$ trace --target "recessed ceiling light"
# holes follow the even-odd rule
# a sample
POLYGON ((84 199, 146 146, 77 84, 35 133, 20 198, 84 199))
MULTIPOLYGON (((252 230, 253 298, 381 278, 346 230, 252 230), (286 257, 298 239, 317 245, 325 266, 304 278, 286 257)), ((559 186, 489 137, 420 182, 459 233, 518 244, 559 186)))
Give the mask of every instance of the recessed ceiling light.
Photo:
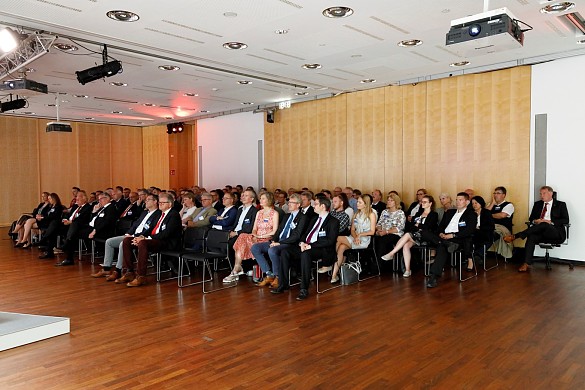
POLYGON ((74 45, 62 43, 57 43, 53 45, 53 46, 60 50, 65 51, 77 51, 78 49, 78 47, 74 45))
POLYGON ((23 112, 23 114, 28 115, 36 115, 36 113, 34 112, 30 112, 26 111, 28 112, 23 112))
POLYGON ((88 98, 88 95, 78 95, 76 94, 72 96, 75 96, 73 97, 82 98, 88 98))
POLYGON ((245 105, 252 105, 255 103, 251 102, 243 102, 240 104, 245 105))
POLYGON ((574 7, 576 3, 568 2, 558 2, 558 3, 547 5, 542 8, 541 8, 540 12, 549 14, 556 13, 560 13, 568 10, 574 7))
POLYGON ((462 61, 458 62, 454 62, 449 65, 452 67, 457 67, 469 65, 471 63, 468 61, 462 61))
POLYGON ((158 69, 166 71, 175 71, 180 69, 180 67, 171 65, 160 65, 162 66, 158 66, 158 69))
POLYGON ((410 47, 417 46, 422 44, 422 40, 414 39, 410 39, 412 40, 404 40, 399 42, 398 45, 398 46, 403 47, 410 47))
POLYGON ((96 118, 90 117, 86 117, 83 119, 88 120, 93 120, 96 118))
POLYGON ((190 97, 199 96, 198 94, 192 93, 184 93, 183 96, 190 97))
POLYGON ((63 100, 60 102, 65 103, 69 103, 69 100, 63 100))
POLYGON ((222 14, 226 17, 227 17, 234 18, 232 17, 237 17, 238 14, 235 12, 226 12, 222 14))
POLYGON ((240 42, 228 42, 223 44, 223 47, 227 49, 233 50, 237 50, 244 49, 248 47, 248 45, 240 42))
POLYGON ((276 32, 275 33, 279 35, 287 34, 290 31, 287 29, 278 29, 274 31, 276 32))
POLYGON ((220 89, 216 88, 212 88, 213 91, 217 91, 220 89))
POLYGON ((120 111, 115 111, 117 110, 113 111, 112 110, 112 114, 122 114, 122 112, 120 111))
POLYGON ((248 85, 252 84, 252 81, 245 80, 241 80, 236 82, 239 84, 244 85, 248 85))
POLYGON ((128 84, 127 83, 119 82, 110 82, 110 85, 120 87, 126 87, 128 84))
POLYGON ((585 44, 585 39, 580 39, 582 40, 579 40, 575 43, 580 44, 585 44))
POLYGON ((207 113, 210 111, 206 110, 201 110, 200 113, 207 113))
POLYGON ((305 64, 301 66, 303 67, 302 68, 311 70, 318 69, 322 67, 320 64, 305 64))
POLYGON ((53 103, 50 103, 45 106, 50 107, 54 107, 57 105, 53 103))
POLYGON ((374 83, 377 81, 374 79, 364 79, 359 82, 361 83, 374 83))
POLYGON ((137 122, 135 123, 140 125, 144 123, 145 122, 138 121, 140 122, 137 122))
POLYGON ((156 104, 148 103, 144 103, 143 106, 150 107, 156 107, 156 104))
POLYGON ((322 14, 327 17, 332 18, 341 18, 346 17, 352 15, 354 11, 351 8, 347 7, 335 6, 337 7, 330 7, 322 11, 322 14))
POLYGON ((113 10, 106 13, 106 15, 110 18, 117 21, 128 22, 133 22, 139 20, 139 16, 133 12, 121 10, 113 10))
POLYGON ((308 92, 297 92, 296 95, 299 96, 304 96, 308 95, 308 92))
POLYGON ((363 56, 360 54, 355 54, 350 56, 352 57, 350 58, 360 58, 363 56))
POLYGON ((169 119, 173 119, 173 117, 169 116, 165 116, 164 119, 171 120, 169 119))

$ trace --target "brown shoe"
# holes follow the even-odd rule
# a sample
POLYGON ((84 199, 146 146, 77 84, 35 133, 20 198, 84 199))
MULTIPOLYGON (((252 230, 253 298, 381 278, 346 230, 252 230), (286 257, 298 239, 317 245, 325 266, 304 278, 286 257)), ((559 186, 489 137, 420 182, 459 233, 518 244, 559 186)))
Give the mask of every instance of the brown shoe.
POLYGON ((135 279, 125 285, 129 286, 127 287, 136 287, 147 284, 146 283, 146 277, 144 276, 137 276, 135 279))
POLYGON ((110 275, 110 271, 106 271, 103 269, 102 268, 99 272, 91 274, 92 277, 97 278, 106 277, 110 275))
POLYGON ((266 276, 262 281, 256 284, 256 286, 261 287, 267 286, 273 282, 275 278, 273 277, 266 276))
POLYGON ((271 289, 275 289, 279 288, 280 284, 279 282, 279 278, 277 277, 275 277, 273 281, 269 287, 271 289))
POLYGON ((513 235, 507 235, 503 237, 503 240, 508 243, 510 243, 514 241, 515 239, 515 235, 511 234, 513 235))
POLYGON ((523 263, 518 270, 518 272, 528 272, 530 269, 530 265, 526 263, 523 263))
POLYGON ((133 272, 127 272, 120 278, 115 280, 115 283, 119 284, 126 283, 133 281, 135 278, 135 276, 133 272))
POLYGON ((113 269, 115 270, 111 270, 109 276, 106 277, 106 281, 110 282, 111 281, 116 281, 114 280, 118 279, 119 275, 117 271, 117 270, 113 269))

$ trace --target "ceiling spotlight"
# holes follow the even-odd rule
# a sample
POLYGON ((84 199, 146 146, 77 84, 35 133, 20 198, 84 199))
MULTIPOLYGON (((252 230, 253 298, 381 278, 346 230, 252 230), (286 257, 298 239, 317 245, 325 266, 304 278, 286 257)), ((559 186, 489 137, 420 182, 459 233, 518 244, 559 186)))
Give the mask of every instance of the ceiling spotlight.
POLYGON ((209 110, 201 110, 200 113, 209 113, 209 110))
POLYGON ((15 99, 17 100, 12 100, 7 102, 1 103, 0 104, 0 112, 4 112, 23 108, 27 105, 27 101, 24 99, 15 99))
POLYGON ((585 44, 585 39, 580 39, 582 40, 579 40, 575 43, 580 44, 585 44))
POLYGON ((237 81, 238 84, 243 85, 248 85, 252 84, 252 81, 245 80, 244 80, 237 81))
POLYGON ((113 111, 112 110, 112 114, 122 114, 122 112, 120 111, 115 111, 117 110, 113 111))
POLYGON ((77 51, 78 49, 78 47, 74 45, 62 43, 57 43, 53 45, 53 46, 60 50, 65 51, 77 51))
POLYGON ((93 120, 96 118, 90 117, 86 117, 83 119, 88 120, 93 120))
POLYGON ((452 67, 459 67, 468 65, 471 63, 468 61, 462 61, 458 62, 454 62, 449 65, 452 67))
POLYGON ((398 45, 398 46, 403 47, 410 47, 417 46, 422 44, 422 40, 414 39, 410 39, 412 40, 404 40, 399 42, 398 45))
POLYGON ((166 71, 176 71, 180 69, 180 67, 171 65, 160 65, 162 66, 158 66, 158 69, 166 71))
POLYGON ((374 79, 364 79, 359 82, 361 83, 374 83, 377 81, 374 79))
POLYGON ((144 103, 143 106, 150 107, 156 107, 156 104, 148 103, 144 103))
POLYGON ((110 82, 110 85, 120 87, 126 87, 128 84, 127 83, 119 82, 110 82))
POLYGON ((9 28, 5 28, 0 31, 0 51, 7 53, 13 51, 17 47, 19 43, 17 34, 9 28))
POLYGON ((576 3, 568 2, 560 2, 552 4, 543 7, 540 11, 541 13, 545 13, 549 14, 558 13, 564 12, 574 7, 576 3))
POLYGON ((287 29, 277 29, 276 31, 275 29, 275 34, 281 35, 286 34, 290 31, 287 29))
POLYGON ((198 94, 192 93, 184 93, 183 96, 190 97, 198 96, 198 94))
POLYGON ((227 49, 233 50, 237 50, 244 49, 248 47, 248 45, 243 43, 237 42, 228 42, 223 44, 223 47, 227 49))
POLYGON ((73 97, 82 98, 88 98, 88 95, 78 95, 76 94, 72 96, 75 96, 73 97))
POLYGON ((295 94, 298 96, 304 96, 308 95, 308 92, 296 92, 295 94))
POLYGON ((324 10, 322 12, 323 15, 330 18, 340 18, 347 17, 353 14, 354 10, 348 7, 343 7, 337 6, 339 7, 331 7, 324 10))
POLYGON ((139 20, 139 16, 133 12, 120 10, 111 10, 113 11, 108 11, 106 14, 109 18, 117 21, 128 22, 133 22, 139 20))
POLYGON ((231 17, 229 18, 236 17, 239 15, 235 12, 226 12, 222 14, 226 17, 231 17))
POLYGON ((311 70, 318 69, 322 67, 320 64, 305 64, 301 66, 303 67, 302 68, 311 70))
MULTIPOLYGON (((121 62, 116 60, 107 63, 108 54, 107 53, 107 47, 105 44, 102 53, 102 58, 103 64, 81 71, 76 71, 77 79, 82 85, 102 78, 114 76, 123 70, 121 62)), ((127 84, 120 83, 124 86, 127 84)))
POLYGON ((165 116, 164 119, 171 120, 169 119, 173 119, 173 117, 169 116, 165 116))
POLYGON ((180 122, 176 123, 171 123, 167 124, 167 134, 181 133, 184 129, 184 124, 183 122, 180 122))

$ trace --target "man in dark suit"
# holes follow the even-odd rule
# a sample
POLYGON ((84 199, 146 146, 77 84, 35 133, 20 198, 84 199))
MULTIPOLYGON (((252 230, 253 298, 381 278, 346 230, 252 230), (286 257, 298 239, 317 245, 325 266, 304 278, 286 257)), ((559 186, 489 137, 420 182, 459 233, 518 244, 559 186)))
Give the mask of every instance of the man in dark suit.
POLYGON ((439 234, 438 236, 429 232, 422 238, 437 246, 437 251, 435 261, 431 267, 430 271, 431 275, 427 283, 427 287, 432 288, 437 287, 437 280, 442 274, 444 265, 450 254, 460 248, 464 251, 462 258, 468 259, 471 254, 471 240, 477 224, 477 216, 474 211, 468 208, 470 202, 468 193, 463 192, 459 192, 456 198, 456 209, 450 209, 446 211, 442 220, 439 226, 439 234))
POLYGON ((313 195, 310 191, 306 191, 301 194, 301 200, 300 211, 304 214, 306 215, 308 221, 311 221, 315 215, 315 213, 314 208, 313 208, 311 203, 313 199, 313 195))
POLYGON ((112 203, 113 205, 117 210, 120 216, 121 215, 130 203, 130 200, 123 197, 123 189, 116 187, 117 188, 113 190, 113 194, 112 196, 113 200, 112 203))
MULTIPOLYGON (((85 191, 79 190, 76 196, 76 206, 73 207, 68 219, 63 219, 62 223, 66 230, 66 237, 63 246, 63 250, 68 254, 66 259, 55 264, 55 266, 65 266, 74 265, 73 256, 68 253, 75 250, 74 249, 77 245, 80 232, 81 232, 88 227, 91 220, 92 212, 92 208, 87 202, 88 198, 85 191)), ((52 254, 52 249, 50 244, 45 259, 52 254)), ((56 243, 56 235, 54 240, 56 243)), ((49 242, 53 241, 51 238, 49 242)))
POLYGON ((301 266, 301 286, 299 294, 296 299, 303 300, 308 297, 308 290, 311 274, 311 263, 313 260, 322 259, 333 262, 336 257, 335 246, 339 230, 339 220, 331 216, 329 212, 331 205, 331 201, 324 196, 318 196, 313 207, 316 214, 308 224, 305 232, 301 237, 300 243, 284 250, 281 257, 282 265, 281 275, 283 280, 282 289, 288 289, 288 275, 291 260, 300 258, 301 266))
POLYGON ((518 270, 520 272, 527 272, 531 266, 535 247, 539 242, 562 243, 566 238, 566 232, 565 225, 569 223, 569 216, 566 204, 553 198, 554 190, 549 186, 544 186, 540 188, 540 194, 541 200, 536 202, 532 209, 529 220, 531 225, 525 230, 514 235, 509 235, 503 238, 507 242, 512 242, 515 238, 526 239, 525 250, 525 258, 524 262, 518 270))
POLYGON ((371 193, 372 197, 372 209, 376 210, 378 218, 380 217, 382 213, 386 208, 386 203, 382 201, 382 194, 380 190, 376 189, 371 193))
POLYGON ((139 203, 138 204, 139 198, 139 194, 136 192, 130 192, 129 197, 130 203, 118 217, 121 220, 135 221, 142 213, 143 209, 139 203))
POLYGON ((233 193, 229 192, 224 194, 222 202, 224 207, 219 214, 215 215, 209 217, 209 221, 213 229, 231 231, 236 225, 237 220, 238 210, 234 205, 236 197, 233 193))
MULTIPOLYGON (((270 288, 277 289, 280 285, 280 279, 285 281, 288 286, 288 272, 285 278, 281 274, 281 253, 289 247, 297 245, 300 241, 301 236, 305 229, 307 222, 306 216, 299 211, 301 200, 299 194, 292 194, 289 201, 289 207, 290 213, 280 220, 279 227, 271 241, 255 243, 251 248, 251 252, 266 276, 257 286, 261 287, 269 285, 270 288), (267 254, 271 261, 271 267, 264 255, 267 254)), ((283 292, 282 288, 277 292, 283 292)))
POLYGON ((149 235, 143 233, 137 237, 125 237, 122 244, 124 262, 123 266, 127 271, 121 278, 114 281, 117 283, 125 283, 129 287, 137 287, 146 284, 146 273, 148 257, 150 252, 157 252, 164 249, 174 250, 180 248, 182 233, 182 225, 179 213, 172 209, 174 201, 173 196, 169 193, 164 193, 159 195, 159 208, 162 214, 149 235), (137 265, 135 274, 134 269, 132 251, 132 246, 137 246, 137 265))
POLYGON ((90 275, 97 278, 107 276, 106 281, 113 281, 119 278, 123 265, 123 253, 122 244, 125 237, 136 237, 141 235, 150 236, 155 226, 161 215, 161 212, 158 207, 158 196, 154 195, 148 195, 145 200, 146 208, 138 218, 124 235, 108 238, 105 243, 105 249, 102 269, 96 273, 90 275), (115 249, 119 249, 116 266, 112 271, 112 265, 114 257, 114 253, 115 249))
POLYGON ((228 242, 229 254, 230 259, 235 259, 235 254, 233 250, 233 246, 237 238, 240 233, 252 233, 253 226, 255 221, 258 210, 255 206, 256 194, 254 190, 245 190, 241 196, 242 206, 238 207, 238 212, 236 216, 236 225, 230 233, 228 242))

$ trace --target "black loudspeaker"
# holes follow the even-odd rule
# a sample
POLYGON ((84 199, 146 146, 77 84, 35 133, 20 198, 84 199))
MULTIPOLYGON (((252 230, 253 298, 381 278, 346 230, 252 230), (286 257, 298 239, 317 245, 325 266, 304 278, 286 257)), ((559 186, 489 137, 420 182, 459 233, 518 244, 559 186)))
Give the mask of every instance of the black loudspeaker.
POLYGON ((272 111, 268 111, 267 114, 266 119, 268 123, 274 123, 274 120, 275 112, 271 110, 272 111))

